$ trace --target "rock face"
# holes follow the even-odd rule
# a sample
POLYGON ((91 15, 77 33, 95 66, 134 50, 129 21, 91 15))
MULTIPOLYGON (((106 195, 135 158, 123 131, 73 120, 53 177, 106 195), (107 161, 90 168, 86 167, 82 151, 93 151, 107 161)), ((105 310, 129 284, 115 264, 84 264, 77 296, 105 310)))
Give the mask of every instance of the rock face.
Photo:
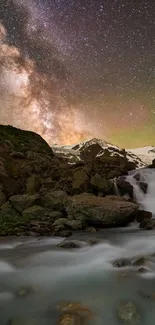
POLYGON ((110 227, 125 226, 129 223, 135 219, 138 209, 138 205, 136 204, 114 196, 108 196, 104 198, 97 197, 89 195, 85 195, 81 194, 73 197, 70 204, 67 209, 70 215, 72 215, 76 220, 80 220, 84 223, 94 226, 103 227, 110 227))
POLYGON ((54 155, 52 149, 48 145, 38 134, 28 131, 24 131, 10 126, 6 126, 0 125, 0 182, 3 188, 3 191, 6 197, 8 198, 13 195, 25 193, 26 189, 32 193, 38 191, 39 187, 35 180, 40 175, 45 178, 48 173, 51 174, 51 166, 54 162, 53 161, 54 155))

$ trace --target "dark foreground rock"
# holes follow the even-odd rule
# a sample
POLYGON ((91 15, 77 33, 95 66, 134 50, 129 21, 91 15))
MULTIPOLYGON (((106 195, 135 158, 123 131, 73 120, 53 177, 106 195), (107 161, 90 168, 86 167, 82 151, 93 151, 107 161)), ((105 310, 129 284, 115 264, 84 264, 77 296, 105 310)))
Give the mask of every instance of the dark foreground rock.
POLYGON ((150 211, 140 210, 139 210, 137 214, 137 215, 136 219, 138 223, 142 223, 143 221, 147 221, 151 219, 152 217, 152 213, 150 211))
POLYGON ((141 222, 139 227, 146 230, 150 230, 155 229, 155 219, 147 220, 147 219, 141 222))

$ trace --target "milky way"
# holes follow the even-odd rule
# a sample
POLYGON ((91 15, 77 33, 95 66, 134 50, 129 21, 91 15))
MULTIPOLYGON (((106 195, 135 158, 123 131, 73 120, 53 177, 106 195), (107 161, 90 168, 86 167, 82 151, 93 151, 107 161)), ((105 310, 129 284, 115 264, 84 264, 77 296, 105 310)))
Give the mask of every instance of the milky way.
POLYGON ((39 132, 48 142, 73 143, 90 136, 94 136, 106 139, 122 146, 135 146, 155 143, 155 134, 154 130, 155 120, 155 54, 154 50, 155 42, 155 3, 150 0, 132 0, 128 2, 124 0, 89 0, 59 0, 55 1, 47 0, 0 0, 0 19, 1 23, 0 34, 0 113, 1 123, 7 123, 39 132))

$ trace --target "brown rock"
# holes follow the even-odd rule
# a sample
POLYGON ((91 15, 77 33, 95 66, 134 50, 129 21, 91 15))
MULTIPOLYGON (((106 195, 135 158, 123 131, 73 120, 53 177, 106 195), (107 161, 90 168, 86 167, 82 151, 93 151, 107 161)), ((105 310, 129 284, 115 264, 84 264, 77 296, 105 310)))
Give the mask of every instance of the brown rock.
POLYGON ((138 205, 135 203, 127 201, 122 198, 120 198, 113 196, 109 196, 102 198, 89 195, 81 195, 83 194, 70 197, 70 203, 68 204, 67 211, 69 215, 70 213, 73 217, 75 219, 79 218, 79 214, 83 218, 83 222, 85 221, 89 225, 103 227, 111 227, 124 226, 128 224, 129 222, 133 221, 135 217, 138 210, 138 205))
POLYGON ((90 232, 93 233, 97 231, 95 227, 89 227, 85 229, 86 232, 90 232))

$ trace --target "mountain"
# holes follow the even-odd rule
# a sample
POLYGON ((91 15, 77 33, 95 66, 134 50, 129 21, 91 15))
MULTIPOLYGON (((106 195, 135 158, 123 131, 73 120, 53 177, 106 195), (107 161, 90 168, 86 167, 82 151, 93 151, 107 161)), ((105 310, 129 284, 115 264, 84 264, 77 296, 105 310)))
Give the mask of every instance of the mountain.
POLYGON ((137 156, 145 163, 148 165, 152 163, 152 162, 155 158, 155 147, 153 146, 144 146, 146 147, 142 147, 133 149, 129 149, 128 152, 132 153, 137 156))
MULTIPOLYGON (((119 157, 126 158, 129 162, 133 162, 136 166, 136 168, 139 168, 144 167, 148 164, 131 150, 126 150, 118 147, 100 139, 94 138, 71 146, 58 146, 56 145, 51 148, 56 156, 65 159, 63 160, 69 163, 67 164, 75 164, 78 162, 88 162, 92 160, 93 159, 101 157, 105 155, 105 154, 110 156, 111 157, 119 157)), ((155 153, 154 156, 155 158, 155 153)))

